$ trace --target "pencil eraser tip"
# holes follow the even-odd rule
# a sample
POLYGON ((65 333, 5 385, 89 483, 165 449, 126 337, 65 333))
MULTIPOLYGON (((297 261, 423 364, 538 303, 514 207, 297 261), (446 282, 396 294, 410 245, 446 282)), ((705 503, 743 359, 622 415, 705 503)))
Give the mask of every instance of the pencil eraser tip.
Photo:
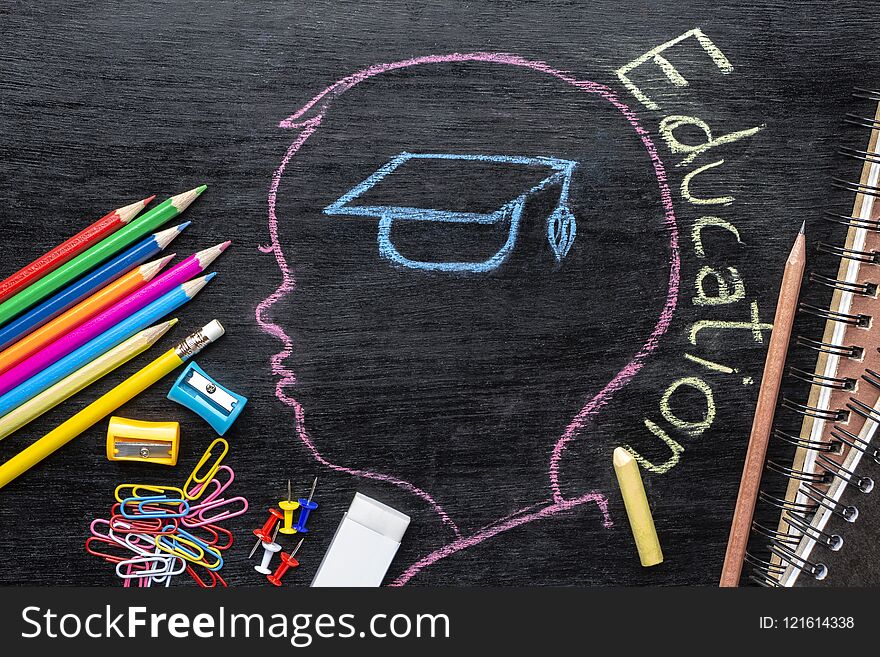
POLYGON ((211 342, 215 341, 224 335, 225 329, 217 319, 213 320, 203 327, 202 332, 211 342))

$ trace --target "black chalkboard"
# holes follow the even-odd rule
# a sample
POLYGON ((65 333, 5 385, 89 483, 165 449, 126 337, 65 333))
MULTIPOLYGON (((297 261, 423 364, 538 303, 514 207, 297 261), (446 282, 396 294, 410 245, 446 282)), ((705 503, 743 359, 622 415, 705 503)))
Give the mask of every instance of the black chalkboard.
MULTIPOLYGON (((251 512, 231 522, 237 541, 222 573, 231 586, 263 584, 246 559, 251 533, 292 482, 300 495, 318 475, 317 510, 290 584, 307 585, 355 491, 374 496, 413 517, 387 581, 415 585, 714 585, 720 571, 766 345, 782 264, 803 219, 811 239, 831 235, 815 208, 846 197, 827 185, 841 164, 833 155, 853 85, 872 86, 874 20, 860 3, 576 2, 218 2, 5 4, 1 9, 0 198, 4 272, 11 272, 110 209, 156 192, 162 198, 206 182, 210 188, 184 215, 194 223, 173 247, 183 255, 230 238, 235 244, 215 265, 219 278, 181 316, 181 327, 161 347, 216 316, 229 334, 196 360, 220 382, 251 400, 228 436, 235 491, 250 499, 251 512), (666 562, 652 569, 640 568, 611 466, 611 451, 626 444, 639 454, 666 562), (385 166, 386 175, 348 200, 343 196, 385 166), (456 156, 413 158, 404 153, 456 156)), ((172 377, 118 411, 125 417, 182 422, 182 459, 174 470, 106 461, 104 422, 0 492, 0 583, 116 585, 110 566, 84 553, 90 519, 106 513, 118 482, 183 480, 214 434, 199 418, 164 398, 172 377)), ((110 386, 108 379, 0 444, 3 461, 110 386)))

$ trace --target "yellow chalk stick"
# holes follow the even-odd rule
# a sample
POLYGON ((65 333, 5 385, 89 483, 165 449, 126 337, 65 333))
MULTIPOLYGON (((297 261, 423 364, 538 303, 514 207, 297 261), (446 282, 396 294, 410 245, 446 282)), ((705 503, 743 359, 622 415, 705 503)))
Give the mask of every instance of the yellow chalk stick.
POLYGON ((618 447, 613 451, 613 464, 640 559, 641 565, 646 567, 656 565, 663 561, 663 556, 637 463, 625 449, 618 447))

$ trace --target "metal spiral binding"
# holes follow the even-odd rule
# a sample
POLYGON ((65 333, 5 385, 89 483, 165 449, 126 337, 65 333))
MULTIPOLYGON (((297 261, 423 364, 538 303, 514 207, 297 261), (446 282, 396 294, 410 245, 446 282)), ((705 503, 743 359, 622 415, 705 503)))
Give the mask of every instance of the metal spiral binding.
POLYGON ((868 251, 849 249, 824 242, 818 242, 816 247, 819 252, 827 253, 842 258, 871 264, 880 262, 880 253, 873 251, 868 251))
POLYGON ((848 522, 852 523, 856 521, 859 515, 858 508, 854 506, 842 506, 837 502, 810 483, 806 483, 801 485, 799 492, 815 503, 848 522))
POLYGON ((862 358, 864 351, 863 347, 854 345, 848 346, 829 343, 814 340, 798 335, 795 342, 800 346, 804 346, 815 350, 821 352, 857 360, 862 358))
POLYGON ((834 441, 814 441, 805 439, 791 433, 779 429, 775 429, 772 435, 776 438, 797 447, 813 450, 819 452, 825 452, 835 454, 841 453, 841 448, 843 441, 836 440, 834 441))
POLYGON ((877 283, 858 283, 845 281, 828 277, 811 272, 809 278, 810 282, 825 285, 832 288, 865 296, 875 296, 877 292, 877 283))
POLYGON ((833 551, 839 551, 843 544, 843 538, 837 534, 832 534, 818 529, 809 524, 809 521, 805 515, 786 511, 783 518, 787 524, 796 528, 803 535, 808 536, 820 544, 833 551))
POLYGON ((831 210, 825 210, 823 216, 825 220, 846 226, 847 228, 852 227, 861 228, 872 231, 880 231, 880 221, 868 220, 841 213, 835 212, 831 210))
MULTIPOLYGON (((789 500, 762 489, 759 493, 759 503, 779 508, 786 529, 779 530, 754 522, 751 530, 761 546, 769 550, 770 557, 757 556, 754 552, 747 552, 745 562, 750 566, 749 581, 760 586, 778 587, 785 572, 792 567, 807 573, 817 579, 824 579, 828 571, 825 564, 798 556, 797 547, 804 536, 831 551, 841 550, 843 539, 840 535, 816 528, 811 523, 815 514, 821 511, 830 513, 850 523, 855 522, 859 514, 855 506, 842 504, 825 492, 825 486, 836 480, 851 484, 866 494, 875 484, 870 477, 859 475, 833 458, 849 449, 856 449, 880 466, 880 444, 876 447, 843 426, 853 416, 880 423, 880 411, 851 395, 843 408, 823 408, 795 401, 783 395, 781 407, 796 414, 832 423, 829 438, 826 434, 821 439, 803 434, 798 430, 774 429, 773 436, 784 443, 812 452, 815 464, 812 471, 766 459, 766 469, 799 483, 796 500, 789 500)), ((828 376, 791 366, 786 373, 791 380, 832 390, 854 393, 864 383, 880 390, 880 373, 867 368, 860 379, 841 376, 828 376)), ((808 277, 809 284, 840 293, 876 298, 880 289, 880 274, 873 280, 849 281, 811 271, 808 277)), ((841 312, 826 306, 800 302, 798 312, 856 328, 869 328, 873 319, 867 314, 841 312)), ((854 344, 839 344, 797 335, 796 344, 822 354, 859 361, 865 354, 864 347, 854 344)), ((853 248, 820 241, 816 246, 818 251, 843 259, 869 264, 880 264, 880 251, 853 248)), ((880 220, 866 219, 826 208, 822 218, 839 226, 880 233, 880 220)), ((831 185, 855 194, 880 198, 880 187, 834 177, 831 185)), ((880 166, 880 153, 842 145, 837 153, 845 158, 880 166)), ((850 112, 844 118, 845 123, 880 132, 880 120, 850 112)), ((852 96, 880 104, 880 90, 856 87, 852 96)))
POLYGON ((846 422, 849 418, 849 411, 845 409, 824 409, 795 402, 787 398, 783 398, 782 402, 782 406, 798 414, 835 422, 846 422))
POLYGON ((858 437, 858 436, 836 425, 830 433, 837 441, 861 452, 872 459, 876 463, 880 466, 880 449, 872 446, 858 437))
POLYGON ((827 576, 828 570, 826 566, 819 562, 812 562, 797 555, 796 551, 783 543, 771 543, 769 547, 771 553, 772 553, 781 560, 802 571, 812 575, 817 580, 823 580, 827 576))

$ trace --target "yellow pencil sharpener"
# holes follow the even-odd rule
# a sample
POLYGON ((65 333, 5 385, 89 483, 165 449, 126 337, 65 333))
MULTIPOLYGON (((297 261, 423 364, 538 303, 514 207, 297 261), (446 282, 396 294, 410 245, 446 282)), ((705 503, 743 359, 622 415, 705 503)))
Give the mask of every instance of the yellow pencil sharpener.
POLYGON ((156 422, 142 421, 113 416, 109 421, 106 446, 107 458, 112 461, 125 461, 148 462, 172 466, 176 465, 178 457, 180 438, 180 426, 178 422, 156 422))

